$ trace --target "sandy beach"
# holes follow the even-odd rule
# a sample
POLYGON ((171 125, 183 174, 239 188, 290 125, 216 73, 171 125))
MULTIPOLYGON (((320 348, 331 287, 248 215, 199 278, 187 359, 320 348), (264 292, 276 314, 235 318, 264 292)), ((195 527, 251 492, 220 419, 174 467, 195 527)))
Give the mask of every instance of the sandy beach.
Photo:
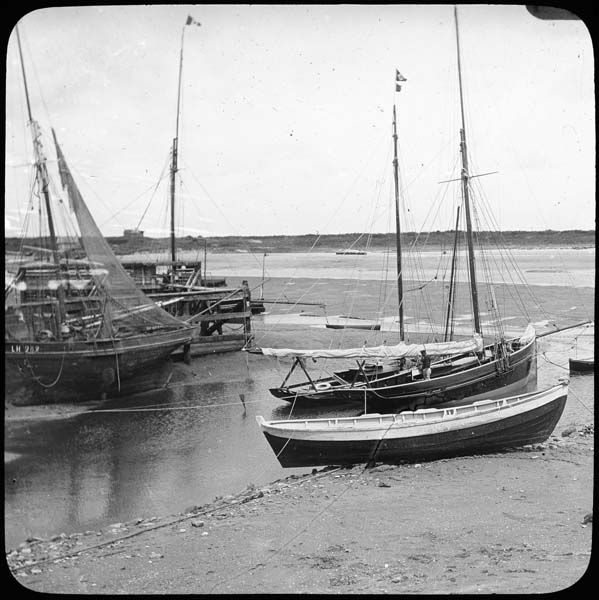
MULTIPOLYGON (((254 355, 248 356, 247 380, 243 357, 233 354, 175 366, 181 381, 209 382, 189 390, 216 390, 206 403, 234 402, 227 417, 216 421, 192 421, 188 413, 179 413, 179 420, 142 420, 141 413, 130 421, 115 416, 109 431, 99 413, 78 425, 55 407, 5 405, 5 417, 38 420, 14 447, 15 452, 26 452, 54 417, 65 424, 55 435, 84 441, 96 430, 105 437, 91 437, 88 444, 104 446, 111 461, 130 466, 106 480, 115 487, 141 471, 173 474, 177 470, 198 482, 202 473, 193 461, 202 454, 197 435, 207 436, 213 427, 232 427, 231 436, 248 436, 243 456, 226 454, 227 445, 213 445, 214 458, 199 464, 216 469, 209 475, 218 481, 237 469, 247 474, 243 484, 224 497, 181 501, 186 484, 179 478, 167 486, 160 510, 142 512, 143 502, 125 518, 89 531, 54 529, 51 535, 24 536, 5 548, 14 586, 47 593, 96 594, 356 593, 548 593, 570 588, 583 577, 590 564, 592 535, 594 431, 592 375, 572 377, 566 409, 552 435, 545 443, 503 453, 389 466, 297 470, 269 483, 252 484, 251 467, 265 468, 265 460, 274 460, 264 438, 254 438, 256 414, 275 414, 279 407, 265 396, 265 390, 286 373, 285 365, 273 365, 254 355), (182 445, 185 462, 155 463, 128 457, 156 453, 159 458, 187 434, 192 452, 182 445), (143 425, 159 445, 146 447, 146 436, 131 427, 143 425), (245 392, 249 415, 242 420, 238 392, 245 392), (221 397, 217 382, 229 382, 221 397), (121 445, 110 446, 112 430, 121 445), (133 423, 121 432, 119 422, 133 423)), ((593 332, 574 330, 540 339, 538 348, 539 388, 548 387, 567 372, 566 356, 592 351, 593 332)), ((52 491, 56 497, 18 494, 13 498, 44 499, 46 509, 56 511, 57 493, 96 494, 103 501, 105 470, 93 470, 102 454, 89 453, 83 445, 85 483, 78 466, 65 469, 49 459, 54 475, 70 484, 52 491)), ((282 321, 267 339, 275 347, 285 347, 291 338, 298 345, 319 347, 328 330, 282 321)), ((559 309, 571 306, 572 289, 557 287, 544 294, 559 309)), ((135 494, 160 493, 162 477, 137 479, 135 494)), ((27 472, 13 471, 19 482, 5 479, 5 486, 27 486, 27 472)), ((342 282, 319 287, 318 295, 336 295, 342 282)), ((11 523, 27 530, 13 499, 11 523)), ((259 338, 268 325, 256 322, 255 332, 259 338)), ((364 333, 356 331, 347 344, 360 340, 364 333)), ((43 510, 45 506, 27 505, 24 511, 43 510)), ((127 499, 127 488, 114 487, 127 499)), ((198 415, 215 415, 215 407, 198 415)), ((182 396, 188 405, 196 396, 182 396)), ((83 499, 76 507, 88 507, 83 499)))
POLYGON ((101 531, 56 536, 49 540, 29 539, 6 556, 16 584, 37 592, 78 594, 213 593, 548 593, 569 588, 582 578, 590 563, 592 531, 593 416, 587 421, 559 426, 547 442, 506 453, 391 466, 316 469, 218 499, 208 505, 191 507, 182 513, 115 524, 101 531))
POLYGON ((584 15, 558 8, 521 5, 219 5, 56 6, 28 12, 14 23, 6 45, 4 542, 10 593, 67 595, 412 594, 551 594, 585 588, 592 555, 594 497, 595 211, 594 62, 584 15), (271 432, 303 428, 296 437, 271 432))

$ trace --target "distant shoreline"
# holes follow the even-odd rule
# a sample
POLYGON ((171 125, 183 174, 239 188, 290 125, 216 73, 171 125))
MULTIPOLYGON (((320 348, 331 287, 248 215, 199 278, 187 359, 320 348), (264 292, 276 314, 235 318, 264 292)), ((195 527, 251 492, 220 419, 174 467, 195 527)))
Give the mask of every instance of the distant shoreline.
MULTIPOLYGON (((213 255, 224 254, 254 255, 261 256, 265 252, 268 254, 300 253, 337 254, 340 259, 347 257, 349 260, 361 256, 352 252, 344 255, 332 248, 317 248, 313 249, 299 248, 270 248, 263 250, 254 249, 246 251, 237 249, 221 248, 208 249, 208 253, 213 255)), ((544 246, 509 246, 510 250, 530 251, 537 250, 594 250, 596 246, 559 246, 548 245, 544 246)), ((125 254, 117 253, 118 256, 153 256, 167 251, 163 248, 150 248, 142 250, 135 250, 125 254)), ((428 246, 425 248, 419 248, 418 251, 424 253, 437 253, 446 250, 448 254, 450 251, 440 246, 428 246)), ((368 248, 362 255, 366 255, 381 254, 387 252, 387 248, 368 248)), ((197 251, 197 249, 187 247, 180 250, 181 254, 197 251)), ((412 251, 408 248, 406 252, 412 251)), ((466 248, 461 250, 465 252, 466 248)))
MULTIPOLYGON (((189 236, 177 238, 176 244, 179 251, 194 251, 199 254, 205 251, 209 253, 245 253, 254 254, 296 252, 329 252, 333 253, 344 251, 373 253, 382 252, 395 247, 395 234, 377 234, 349 233, 320 235, 316 234, 295 235, 198 237, 189 236)), ((563 249, 595 249, 595 230, 584 231, 580 230, 556 231, 548 230, 544 231, 515 231, 498 234, 494 232, 478 232, 478 238, 490 247, 498 245, 512 249, 544 249, 548 248, 563 249)), ((142 232, 134 234, 106 238, 115 253, 119 255, 166 251, 169 247, 170 242, 169 238, 155 238, 145 237, 142 232)), ((420 251, 426 252, 443 251, 451 252, 455 235, 454 231, 438 231, 418 234, 411 232, 401 233, 401 245, 407 250, 416 245, 420 251)), ((5 251, 16 252, 22 244, 35 246, 39 244, 39 240, 23 240, 19 238, 5 238, 5 251)))

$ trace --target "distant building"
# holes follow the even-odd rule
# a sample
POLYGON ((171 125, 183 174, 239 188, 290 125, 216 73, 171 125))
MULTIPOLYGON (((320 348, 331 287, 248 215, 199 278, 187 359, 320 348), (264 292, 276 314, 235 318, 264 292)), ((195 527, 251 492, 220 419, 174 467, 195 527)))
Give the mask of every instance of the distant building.
POLYGON ((144 232, 140 230, 134 229, 125 229, 123 233, 123 236, 128 239, 135 239, 133 240, 143 239, 144 235, 144 232))

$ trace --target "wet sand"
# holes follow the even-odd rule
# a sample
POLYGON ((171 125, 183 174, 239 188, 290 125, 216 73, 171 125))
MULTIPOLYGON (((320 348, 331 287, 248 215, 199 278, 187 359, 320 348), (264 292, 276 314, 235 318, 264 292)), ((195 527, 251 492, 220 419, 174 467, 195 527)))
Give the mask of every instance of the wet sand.
POLYGON ((510 452, 405 465, 322 469, 293 476, 198 507, 189 507, 184 513, 117 524, 102 531, 55 537, 51 540, 28 540, 6 556, 17 583, 29 589, 49 593, 185 593, 547 593, 569 588, 583 576, 590 562, 592 526, 593 417, 588 422, 559 426, 547 442, 510 452))
MULTIPOLYGON (((322 469, 292 476, 180 511, 173 489, 173 513, 129 520, 97 531, 57 535, 50 539, 31 538, 6 551, 15 586, 48 593, 148 594, 153 593, 540 593, 560 591, 575 584, 586 572, 591 556, 594 437, 592 374, 572 382, 567 407, 553 434, 545 443, 510 452, 395 466, 381 465, 367 471, 362 465, 346 469, 322 469)), ((557 377, 566 374, 564 362, 573 351, 572 332, 565 332, 539 341, 539 388, 554 384, 557 377)), ((306 327, 299 334, 297 324, 280 324, 267 340, 274 346, 315 346, 326 336, 326 330, 306 327)), ((249 364, 263 365, 262 390, 273 375, 260 357, 248 356, 249 364)), ((347 332, 346 344, 364 341, 364 332, 347 332)), ((568 289, 555 294, 556 306, 568 306, 568 289)), ((592 348, 592 334, 579 338, 579 352, 592 348)), ((193 366, 200 373, 205 363, 193 366)), ((257 339, 264 333, 256 327, 257 339)))

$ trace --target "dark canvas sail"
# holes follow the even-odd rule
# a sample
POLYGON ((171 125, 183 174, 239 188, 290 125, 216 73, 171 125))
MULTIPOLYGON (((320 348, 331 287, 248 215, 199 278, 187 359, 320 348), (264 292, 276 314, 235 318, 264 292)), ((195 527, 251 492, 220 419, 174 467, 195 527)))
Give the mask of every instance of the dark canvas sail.
POLYGON ((102 327, 108 335, 118 335, 119 329, 138 331, 159 328, 183 328, 182 322, 161 308, 136 287, 134 282, 124 269, 100 231, 87 207, 75 182, 53 131, 62 186, 67 191, 70 207, 77 219, 81 236, 81 242, 89 260, 94 266, 91 273, 99 293, 105 300, 105 305, 102 327))

